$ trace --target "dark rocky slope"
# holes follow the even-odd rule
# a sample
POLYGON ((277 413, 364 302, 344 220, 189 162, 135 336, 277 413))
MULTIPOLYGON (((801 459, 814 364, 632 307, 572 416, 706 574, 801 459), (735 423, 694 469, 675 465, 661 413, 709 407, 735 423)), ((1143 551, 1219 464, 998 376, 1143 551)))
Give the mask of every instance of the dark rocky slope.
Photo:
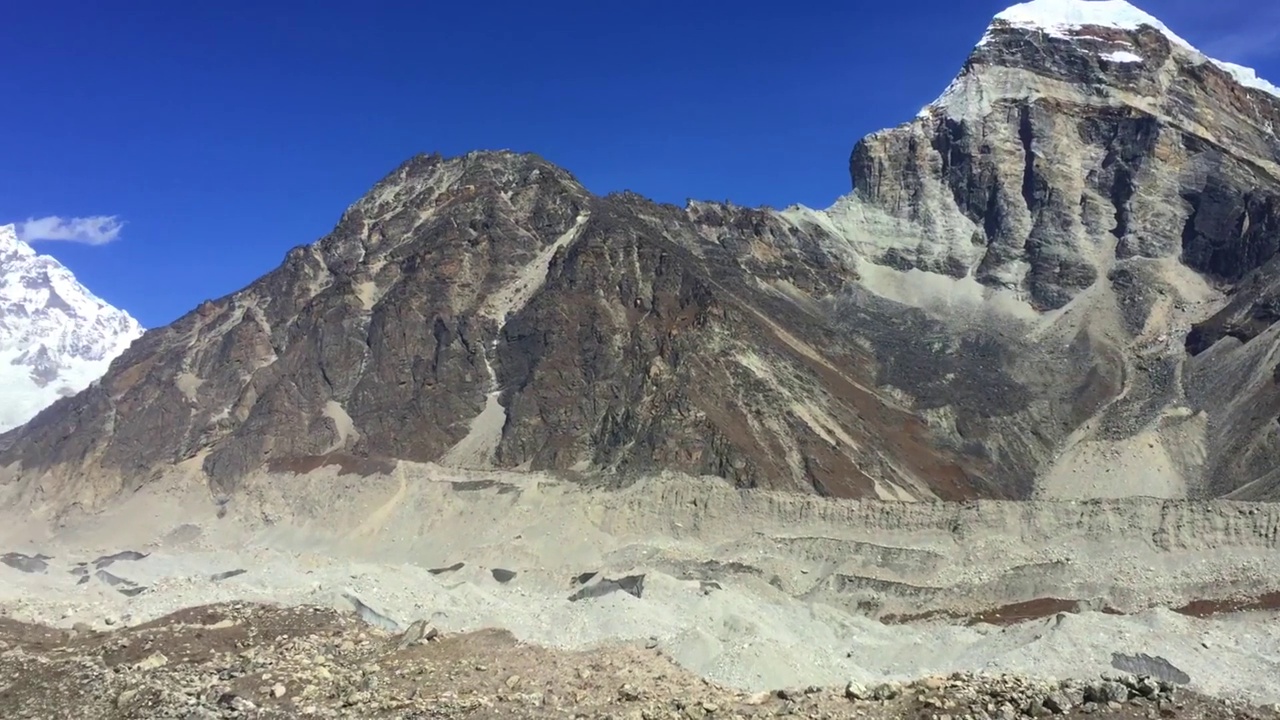
POLYGON ((300 459, 333 453, 419 461, 437 461, 466 440, 472 452, 453 454, 461 463, 542 469, 678 470, 722 475, 743 485, 794 488, 845 496, 872 494, 877 480, 953 498, 1008 493, 997 484, 981 484, 981 459, 934 447, 917 417, 874 391, 874 364, 820 304, 792 300, 776 288, 785 287, 802 296, 832 296, 854 277, 828 249, 831 238, 802 233, 770 212, 707 205, 687 212, 627 194, 593 198, 566 173, 531 155, 477 153, 460 158, 418 157, 400 168, 345 215, 333 234, 313 246, 294 249, 280 268, 239 293, 209 303, 134 345, 100 385, 49 410, 9 440, 5 461, 19 460, 25 469, 69 467, 89 459, 92 470, 140 480, 154 469, 196 458, 219 492, 231 492, 237 479, 262 466, 287 468, 300 459), (499 389, 496 433, 487 448, 471 430, 494 381, 499 389))

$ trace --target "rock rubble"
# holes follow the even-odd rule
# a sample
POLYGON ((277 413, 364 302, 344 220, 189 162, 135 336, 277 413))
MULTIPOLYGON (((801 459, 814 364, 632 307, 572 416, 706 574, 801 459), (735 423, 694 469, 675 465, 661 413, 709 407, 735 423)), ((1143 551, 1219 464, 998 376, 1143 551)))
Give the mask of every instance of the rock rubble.
POLYGON ((957 674, 867 687, 852 681, 842 688, 809 687, 751 694, 715 685, 678 668, 657 649, 620 646, 573 653, 528 646, 502 630, 446 636, 419 620, 397 635, 363 622, 353 614, 312 607, 291 608, 237 603, 189 609, 144 625, 105 632, 59 630, 7 621, 0 622, 0 716, 7 718, 171 718, 189 720, 232 718, 460 718, 475 717, 711 720, 717 718, 782 717, 817 719, 854 717, 926 720, 986 720, 1093 715, 1120 718, 1276 718, 1276 711, 1207 698, 1151 677, 1113 674, 1088 682, 1039 680, 1006 675, 957 674))

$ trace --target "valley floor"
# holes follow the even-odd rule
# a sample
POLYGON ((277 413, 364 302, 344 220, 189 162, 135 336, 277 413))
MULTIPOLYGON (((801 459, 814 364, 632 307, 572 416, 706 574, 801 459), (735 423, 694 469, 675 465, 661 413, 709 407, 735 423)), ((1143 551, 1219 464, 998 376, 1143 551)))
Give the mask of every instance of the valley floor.
POLYGON ((764 717, 833 718, 1013 718, 1018 716, 1219 719, 1280 717, 1276 711, 1201 696, 1168 683, 1122 676, 1088 682, 1047 682, 1009 676, 959 674, 869 687, 854 683, 833 687, 793 687, 753 693, 712 684, 679 667, 659 649, 614 644, 585 651, 556 651, 521 643, 507 631, 490 630, 454 635, 391 634, 329 609, 232 603, 188 609, 135 627, 99 632, 85 628, 65 630, 0 620, 0 714, 7 718, 99 720, 133 718, 585 718, 651 718, 696 719, 764 717))
MULTIPOLYGON (((1066 679, 1072 694, 1106 674, 1151 675, 1189 699, 1204 695, 1257 706, 1280 702, 1280 552, 1280 508, 1267 504, 1154 500, 943 504, 835 501, 772 493, 739 491, 713 479, 667 476, 638 479, 624 487, 587 486, 531 473, 472 472, 403 464, 389 475, 340 475, 337 468, 253 478, 221 508, 192 479, 174 476, 91 516, 62 516, 55 527, 2 496, 11 513, 0 526, 0 612, 8 648, 0 653, 0 709, 21 708, 103 681, 121 698, 69 694, 56 712, 84 703, 99 709, 67 717, 161 717, 143 696, 186 705, 192 718, 234 712, 229 694, 285 718, 309 708, 346 717, 541 716, 545 714, 656 717, 774 713, 787 708, 812 716, 1002 717, 1001 701, 924 707, 914 696, 856 706, 843 693, 848 682, 870 688, 962 673, 956 692, 983 684, 969 675, 1033 677, 1013 711, 1032 713, 1066 679), (444 639, 388 651, 389 639, 416 627, 433 629, 444 639), (346 685, 315 682, 316 666, 334 662, 345 668, 346 685), (391 658, 366 688, 360 668, 391 658), (775 690, 812 687, 831 688, 779 699, 775 690), (352 695, 371 705, 342 709, 352 695)), ((1157 701, 1091 710, 1172 717, 1229 711, 1218 701, 1157 701)))

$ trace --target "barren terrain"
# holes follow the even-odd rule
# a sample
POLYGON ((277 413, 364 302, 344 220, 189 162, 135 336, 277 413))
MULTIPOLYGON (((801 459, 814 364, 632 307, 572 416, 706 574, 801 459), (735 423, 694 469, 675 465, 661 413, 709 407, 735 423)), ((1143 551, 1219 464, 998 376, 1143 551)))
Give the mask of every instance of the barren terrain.
POLYGON ((497 654, 546 653, 572 665, 636 654, 680 666, 682 678, 705 678, 730 696, 812 686, 877 685, 956 673, 1007 674, 1050 681, 1094 682, 1105 673, 1152 675, 1185 691, 1259 705, 1280 702, 1280 626, 1274 622, 1280 581, 1280 508, 1267 504, 1149 499, 950 503, 844 501, 734 488, 721 480, 667 475, 637 478, 626 484, 400 463, 389 473, 358 474, 355 467, 325 466, 304 474, 262 474, 230 503, 212 503, 205 487, 178 471, 97 515, 41 516, 40 507, 11 497, 12 521, 3 524, 0 607, 11 621, 69 630, 125 633, 171 614, 212 603, 264 603, 282 608, 313 608, 347 632, 382 638, 420 624, 442 634, 510 632, 497 654))

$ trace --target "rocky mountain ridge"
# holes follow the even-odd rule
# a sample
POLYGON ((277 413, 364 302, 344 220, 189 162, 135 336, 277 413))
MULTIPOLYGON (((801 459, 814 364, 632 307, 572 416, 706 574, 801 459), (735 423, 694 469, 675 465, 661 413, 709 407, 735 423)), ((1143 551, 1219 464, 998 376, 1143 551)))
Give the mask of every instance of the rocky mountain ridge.
POLYGON ((39 254, 19 238, 13 224, 0 226, 0 432, 20 425, 60 397, 74 394, 102 375, 112 360, 143 332, 134 318, 97 298, 54 258, 39 254))
POLYGON ((1120 0, 1034 0, 998 15, 947 92, 907 124, 867 136, 851 153, 852 192, 824 211, 796 206, 780 211, 695 202, 678 209, 626 193, 595 197, 566 172, 533 155, 498 152, 413 157, 347 210, 330 236, 290 251, 282 266, 242 290, 203 306, 132 345, 101 382, 0 439, 0 462, 28 494, 91 505, 176 464, 200 469, 219 498, 255 469, 302 470, 331 462, 370 473, 402 459, 470 466, 629 473, 665 469, 723 476, 739 485, 893 500, 1145 495, 1279 497, 1280 403, 1273 366, 1280 181, 1279 98, 1243 69, 1208 60, 1158 22, 1120 0))

